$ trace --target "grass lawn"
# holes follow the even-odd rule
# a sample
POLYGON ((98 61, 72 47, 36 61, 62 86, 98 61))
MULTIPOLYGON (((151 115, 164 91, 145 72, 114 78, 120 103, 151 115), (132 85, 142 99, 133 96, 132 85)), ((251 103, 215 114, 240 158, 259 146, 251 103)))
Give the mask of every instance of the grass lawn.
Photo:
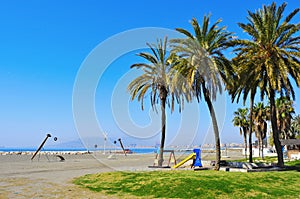
POLYGON ((297 161, 286 162, 285 165, 288 166, 293 166, 299 169, 300 169, 300 160, 295 160, 297 161))
MULTIPOLYGON (((93 191, 108 195, 113 195, 131 198, 131 196, 146 198, 286 198, 300 198, 300 172, 296 171, 272 172, 243 173, 225 172, 222 171, 218 172, 210 170, 206 171, 173 170, 171 171, 134 172, 119 172, 103 173, 83 176, 75 179, 73 183, 87 188, 93 191)), ((299 165, 299 162, 294 164, 299 165)))

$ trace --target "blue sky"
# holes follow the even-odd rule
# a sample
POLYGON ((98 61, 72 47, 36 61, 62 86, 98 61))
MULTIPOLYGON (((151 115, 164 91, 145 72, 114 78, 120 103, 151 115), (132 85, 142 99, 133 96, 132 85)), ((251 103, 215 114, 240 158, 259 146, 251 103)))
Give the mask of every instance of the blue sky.
MULTIPOLYGON (((262 7, 262 4, 271 4, 273 1, 242 1, 238 0, 218 1, 181 1, 177 0, 169 1, 59 1, 53 0, 49 1, 9 1, 1 2, 0 11, 0 89, 1 93, 0 104, 0 146, 35 146, 39 144, 48 132, 58 137, 60 142, 75 140, 83 136, 83 132, 78 132, 73 118, 72 101, 73 90, 77 75, 81 66, 95 47, 115 35, 131 29, 149 27, 156 27, 172 29, 179 27, 191 30, 189 22, 192 17, 196 17, 200 22, 205 14, 212 13, 212 20, 223 19, 222 25, 227 25, 227 29, 242 38, 246 37, 238 27, 236 22, 246 22, 247 10, 253 11, 262 7)), ((134 51, 121 56, 113 62, 103 74, 99 82, 95 95, 95 112, 101 129, 114 139, 118 137, 126 137, 123 131, 126 126, 119 126, 113 113, 112 99, 118 86, 122 89, 123 82, 119 83, 123 76, 128 82, 129 66, 142 60, 133 55, 138 51, 134 51)), ((224 101, 219 106, 224 113, 220 114, 224 121, 224 127, 220 129, 222 142, 242 142, 238 128, 231 126, 232 112, 242 104, 231 104, 229 97, 225 96, 224 101)), ((155 116, 148 107, 146 111, 142 112, 138 103, 129 103, 124 90, 124 101, 135 124, 146 127, 152 121, 148 114, 155 116)), ((198 107, 201 112, 195 142, 202 144, 209 131, 210 120, 205 104, 201 103, 198 107)), ((171 116, 168 112, 168 139, 167 143, 171 144, 180 126, 180 119, 184 116, 176 111, 171 116)), ((288 13, 299 6, 298 1, 290 0, 284 13, 288 13)), ((149 136, 154 136, 150 142, 159 142, 159 134, 147 132, 149 136)), ((297 103, 300 99, 299 89, 296 87, 296 112, 300 113, 297 103)), ((180 134, 176 144, 185 144, 184 134, 180 134)), ((182 132, 190 131, 193 126, 186 125, 182 132)), ((300 22, 300 13, 294 18, 294 22, 300 22)), ((88 130, 89 118, 85 118, 88 130)), ((278 5, 284 1, 276 1, 278 5)), ((111 46, 117 49, 121 46, 111 46)), ((188 110, 185 114, 189 118, 188 110)))

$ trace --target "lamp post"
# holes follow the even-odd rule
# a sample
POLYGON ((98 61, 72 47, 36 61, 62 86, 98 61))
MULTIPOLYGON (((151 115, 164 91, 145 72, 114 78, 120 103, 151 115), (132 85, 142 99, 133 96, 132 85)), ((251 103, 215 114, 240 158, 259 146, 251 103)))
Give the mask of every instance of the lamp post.
POLYGON ((104 151, 103 153, 105 156, 106 152, 106 146, 107 138, 107 134, 105 133, 103 133, 104 137, 104 151))

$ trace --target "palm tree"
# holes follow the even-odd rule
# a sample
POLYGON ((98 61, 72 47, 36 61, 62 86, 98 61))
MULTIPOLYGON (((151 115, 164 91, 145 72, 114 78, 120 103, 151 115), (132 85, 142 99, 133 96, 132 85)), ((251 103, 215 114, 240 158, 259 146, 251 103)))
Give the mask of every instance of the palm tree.
POLYGON ((198 101, 204 97, 204 99, 207 104, 211 117, 214 131, 216 148, 216 159, 215 170, 219 170, 220 166, 221 151, 220 150, 220 140, 218 127, 215 112, 212 101, 216 99, 216 94, 222 92, 222 78, 224 78, 229 70, 224 69, 230 67, 230 64, 221 51, 227 48, 227 42, 231 37, 231 33, 227 32, 224 27, 219 28, 218 25, 222 20, 219 20, 209 27, 210 16, 204 16, 202 26, 200 26, 195 18, 192 19, 191 24, 194 30, 195 36, 186 30, 185 29, 177 28, 176 30, 187 37, 183 39, 175 39, 171 40, 173 51, 182 59, 186 60, 187 64, 183 65, 182 64, 181 73, 185 74, 186 80, 189 84, 189 88, 198 101))
MULTIPOLYGON (((166 50, 167 44, 167 38, 165 38, 163 42, 162 40, 157 41, 157 45, 153 45, 147 44, 153 54, 142 52, 137 55, 143 58, 148 62, 146 63, 137 63, 132 65, 131 68, 142 69, 144 73, 135 79, 127 86, 131 96, 131 100, 138 99, 138 101, 141 101, 142 110, 144 110, 144 98, 150 94, 152 107, 154 108, 159 98, 161 109, 161 141, 158 162, 158 166, 162 166, 163 160, 163 153, 165 141, 166 131, 166 115, 165 111, 167 99, 170 94, 169 92, 171 80, 172 73, 172 65, 168 60, 170 56, 169 55, 166 50)), ((172 103, 174 102, 172 99, 172 103)))
POLYGON ((248 74, 244 73, 242 65, 238 65, 240 64, 239 62, 245 60, 239 60, 235 58, 232 61, 234 74, 232 77, 226 78, 232 81, 227 81, 227 89, 232 98, 232 102, 236 101, 238 103, 242 94, 243 99, 243 104, 245 105, 247 98, 250 92, 250 105, 249 124, 249 138, 248 142, 249 146, 249 162, 252 163, 253 161, 252 140, 253 115, 254 99, 256 94, 259 81, 253 79, 251 82, 248 82, 248 74))
POLYGON ((281 97, 277 99, 276 98, 275 105, 276 103, 277 116, 278 122, 277 120, 278 130, 279 130, 281 139, 289 139, 290 135, 289 136, 291 125, 291 123, 293 118, 292 114, 294 114, 293 101, 290 100, 286 97, 281 97))
MULTIPOLYGON (((294 117, 291 123, 290 134, 289 132, 290 138, 291 139, 300 139, 300 115, 298 115, 294 117)), ((298 146, 293 146, 293 148, 300 149, 300 145, 296 145, 298 146)))
POLYGON ((299 86, 300 82, 300 64, 299 59, 300 55, 299 51, 300 37, 294 35, 300 30, 300 24, 294 24, 290 23, 293 17, 299 12, 299 7, 290 13, 287 17, 283 19, 283 13, 287 4, 285 2, 277 8, 275 3, 269 6, 263 6, 263 9, 260 9, 255 12, 249 12, 248 23, 238 23, 239 27, 251 37, 251 40, 243 39, 245 40, 237 39, 232 43, 236 48, 237 55, 235 58, 236 62, 242 67, 246 78, 245 82, 258 82, 257 87, 260 88, 262 100, 266 95, 270 102, 270 106, 271 122, 275 147, 278 155, 278 165, 282 167, 284 166, 283 155, 279 138, 279 132, 277 122, 275 99, 277 93, 283 94, 294 98, 294 91, 290 79, 293 78, 299 86))
POLYGON ((300 139, 300 115, 298 115, 294 117, 291 124, 292 130, 291 130, 293 135, 293 139, 294 138, 300 139))
POLYGON ((263 141, 266 137, 267 129, 267 121, 269 117, 268 113, 268 109, 270 108, 263 106, 265 105, 261 102, 260 102, 256 104, 255 105, 253 109, 253 118, 255 129, 256 136, 258 139, 259 151, 260 157, 264 158, 263 157, 263 141))
POLYGON ((243 135, 244 139, 245 155, 246 159, 247 157, 247 135, 249 131, 249 123, 248 112, 248 108, 238 108, 238 110, 234 112, 234 117, 232 121, 234 126, 236 126, 240 127, 240 134, 243 135))

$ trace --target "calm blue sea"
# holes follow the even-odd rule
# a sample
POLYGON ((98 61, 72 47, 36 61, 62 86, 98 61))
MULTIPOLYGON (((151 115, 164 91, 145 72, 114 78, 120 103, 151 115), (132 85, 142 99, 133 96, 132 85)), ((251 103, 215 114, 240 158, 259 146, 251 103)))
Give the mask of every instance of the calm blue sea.
MULTIPOLYGON (((38 149, 34 148, 0 148, 0 152, 34 152, 38 149)), ((143 154, 148 153, 153 153, 157 150, 154 148, 131 148, 129 149, 135 153, 143 154)), ((50 148, 45 148, 40 151, 63 151, 61 152, 68 151, 87 151, 87 149, 83 148, 74 148, 68 149, 50 148)), ((116 149, 112 148, 109 148, 105 150, 108 151, 113 151, 116 149)), ((97 149, 97 151, 102 150, 104 149, 97 149)), ((119 148, 118 150, 120 150, 119 148)))

